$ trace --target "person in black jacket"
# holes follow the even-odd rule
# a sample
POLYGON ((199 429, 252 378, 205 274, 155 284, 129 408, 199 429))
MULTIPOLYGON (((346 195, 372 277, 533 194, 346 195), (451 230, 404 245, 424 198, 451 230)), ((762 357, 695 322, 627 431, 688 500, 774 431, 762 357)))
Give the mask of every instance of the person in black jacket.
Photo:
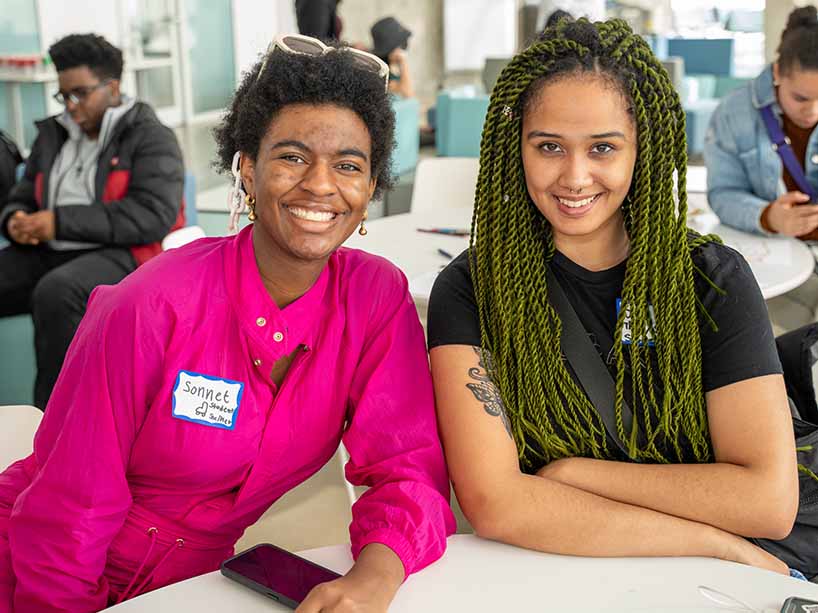
POLYGON ((340 18, 337 13, 337 6, 341 0, 295 0, 296 15, 298 28, 301 34, 325 40, 340 40, 342 26, 340 18))
POLYGON ((181 153, 174 133, 160 122, 150 106, 121 95, 122 52, 98 35, 67 35, 48 50, 58 72, 59 90, 55 98, 65 105, 65 112, 37 123, 38 132, 21 180, 10 191, 6 206, 0 212, 0 229, 11 244, 0 251, 0 317, 30 312, 33 318, 38 371, 34 391, 34 404, 44 410, 71 340, 84 313, 89 294, 99 284, 115 284, 142 263, 161 251, 160 241, 172 230, 185 225, 182 203, 184 171, 181 153))

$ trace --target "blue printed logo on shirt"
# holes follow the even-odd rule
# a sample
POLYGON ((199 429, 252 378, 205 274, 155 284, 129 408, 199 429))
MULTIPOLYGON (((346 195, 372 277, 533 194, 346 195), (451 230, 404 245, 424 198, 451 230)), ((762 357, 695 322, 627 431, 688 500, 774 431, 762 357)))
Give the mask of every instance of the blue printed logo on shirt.
MULTIPOLYGON (((627 306, 623 323, 621 343, 628 345, 632 344, 632 336, 630 312, 630 308, 627 306)), ((656 327, 656 323, 654 311, 652 305, 648 303, 648 311, 651 322, 651 326, 646 326, 645 335, 648 342, 648 346, 654 346, 653 331, 656 327)), ((622 306, 622 302, 621 298, 616 298, 616 312, 618 317, 622 306)))

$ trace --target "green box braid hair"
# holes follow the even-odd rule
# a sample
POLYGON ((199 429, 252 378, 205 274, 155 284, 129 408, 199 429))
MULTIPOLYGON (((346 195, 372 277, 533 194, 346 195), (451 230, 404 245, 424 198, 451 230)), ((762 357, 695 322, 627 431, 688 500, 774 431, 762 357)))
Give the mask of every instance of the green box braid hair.
POLYGON ((547 300, 546 267, 555 251, 550 224, 533 204, 527 191, 521 155, 521 123, 526 107, 546 82, 586 72, 612 81, 626 98, 636 125, 638 153, 632 183, 622 209, 631 249, 626 268, 621 308, 616 324, 615 339, 620 337, 627 309, 631 318, 630 372, 635 408, 641 411, 632 431, 625 433, 622 419, 626 358, 621 343, 614 343, 617 432, 634 460, 661 462, 690 461, 683 458, 683 439, 700 463, 712 458, 701 377, 702 361, 697 311, 704 311, 695 291, 691 250, 715 238, 693 235, 687 227, 685 115, 667 74, 644 41, 622 19, 596 23, 583 20, 562 22, 544 31, 539 40, 511 60, 494 86, 482 134, 480 164, 471 237, 470 261, 481 328, 481 343, 493 356, 492 376, 503 398, 523 467, 532 468, 535 459, 547 462, 561 457, 578 456, 612 459, 602 419, 565 367, 560 350, 561 321, 547 300), (649 303, 656 314, 652 333, 656 354, 656 366, 650 359, 647 334, 651 320, 649 303), (641 423, 647 439, 642 446, 637 444, 637 422, 641 423), (657 381, 665 389, 660 399, 653 390, 657 381), (678 198, 674 192, 674 172, 677 178, 678 198))

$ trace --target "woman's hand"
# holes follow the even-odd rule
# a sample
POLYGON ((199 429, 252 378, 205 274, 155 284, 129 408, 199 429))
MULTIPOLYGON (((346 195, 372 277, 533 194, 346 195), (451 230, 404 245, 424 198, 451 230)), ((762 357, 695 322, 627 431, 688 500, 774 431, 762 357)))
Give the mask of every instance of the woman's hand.
POLYGON ((388 58, 389 63, 394 65, 401 66, 406 62, 407 58, 406 52, 399 47, 389 53, 388 58))
POLYGON ((784 194, 771 203, 766 210, 766 220, 770 229, 777 233, 788 236, 800 236, 812 232, 818 225, 818 205, 808 204, 810 196, 796 191, 792 191, 784 194))
MULTIPOLYGON (((716 528, 716 539, 723 539, 721 546, 713 552, 719 558, 760 568, 787 575, 789 571, 787 565, 777 558, 744 538, 716 528)), ((582 489, 584 484, 579 472, 582 468, 583 458, 572 458, 568 457, 550 462, 537 471, 537 476, 582 489)))
POLYGON ((386 613, 394 592, 389 594, 378 585, 352 579, 345 576, 333 581, 316 586, 296 610, 296 613, 386 613))
POLYGON ((744 538, 727 533, 722 533, 728 535, 723 553, 720 557, 725 560, 732 561, 783 574, 789 576, 789 569, 787 565, 779 559, 744 538))
POLYGON ((356 563, 347 575, 336 580, 318 585, 312 590, 296 610, 296 613, 386 613, 388 607, 405 576, 403 564, 396 554, 383 544, 373 543, 363 549, 356 563))

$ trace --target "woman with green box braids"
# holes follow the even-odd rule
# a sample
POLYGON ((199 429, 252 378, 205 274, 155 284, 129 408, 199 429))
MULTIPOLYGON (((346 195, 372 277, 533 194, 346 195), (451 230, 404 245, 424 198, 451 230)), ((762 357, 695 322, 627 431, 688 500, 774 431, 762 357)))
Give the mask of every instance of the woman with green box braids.
POLYGON ((563 20, 510 62, 494 88, 483 132, 471 246, 439 275, 430 299, 428 333, 441 434, 454 487, 462 509, 479 535, 541 551, 586 556, 712 556, 786 573, 786 565, 743 537, 782 539, 791 531, 798 504, 798 486, 792 427, 781 369, 763 300, 745 259, 712 237, 701 237, 686 229, 686 151, 683 109, 668 77, 644 41, 621 20, 598 23, 563 20), (590 399, 560 347, 563 319, 551 304, 555 285, 560 287, 590 340, 591 355, 612 386, 611 427, 590 399), (632 428, 623 417, 625 406, 633 416, 632 428))

